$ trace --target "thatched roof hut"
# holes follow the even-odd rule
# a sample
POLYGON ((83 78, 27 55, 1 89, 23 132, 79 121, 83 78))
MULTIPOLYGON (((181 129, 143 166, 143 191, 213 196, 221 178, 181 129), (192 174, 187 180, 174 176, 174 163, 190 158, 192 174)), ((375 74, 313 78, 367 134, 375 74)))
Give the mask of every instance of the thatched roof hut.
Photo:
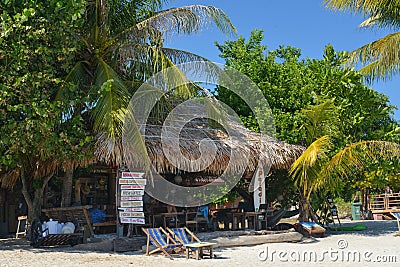
MULTIPOLYGON (((251 131, 233 120, 229 122, 229 132, 213 125, 206 118, 197 118, 186 123, 178 119, 178 124, 185 126, 174 130, 166 132, 160 124, 146 124, 145 137, 145 143, 150 161, 158 173, 177 173, 182 170, 190 172, 203 172, 213 175, 219 175, 224 172, 236 174, 241 170, 245 169, 247 174, 252 174, 256 169, 260 161, 274 169, 288 169, 293 162, 301 155, 305 148, 298 145, 292 145, 272 137, 251 131)), ((96 155, 99 160, 111 164, 121 165, 123 161, 128 166, 143 167, 139 156, 133 153, 128 157, 124 156, 124 151, 132 152, 133 148, 127 148, 128 144, 122 145, 121 142, 114 143, 103 135, 99 135, 96 145, 96 155)), ((167 127, 174 128, 175 126, 168 125, 167 127)))

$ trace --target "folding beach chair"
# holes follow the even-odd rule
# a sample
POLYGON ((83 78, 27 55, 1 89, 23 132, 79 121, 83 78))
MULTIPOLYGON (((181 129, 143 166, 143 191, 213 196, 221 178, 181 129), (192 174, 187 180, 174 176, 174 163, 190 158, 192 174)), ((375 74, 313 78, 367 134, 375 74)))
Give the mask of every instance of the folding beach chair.
POLYGON ((395 234, 395 236, 400 236, 400 212, 391 212, 392 215, 397 219, 398 229, 398 233, 395 234))
POLYGON ((169 231, 176 242, 182 244, 182 246, 186 249, 187 257, 189 257, 189 252, 194 253, 196 254, 196 258, 198 259, 203 257, 203 250, 207 250, 209 254, 206 254, 212 258, 214 257, 213 251, 213 247, 216 243, 207 242, 203 242, 193 233, 186 227, 182 227, 184 228, 167 228, 167 231, 169 231))
POLYGON ((309 237, 310 237, 314 234, 320 236, 318 237, 323 237, 325 233, 326 229, 318 224, 314 222, 301 222, 294 224, 296 231, 301 232, 299 233, 305 234, 309 237))
POLYGON ((173 238, 171 238, 170 234, 165 231, 162 227, 158 228, 142 228, 142 231, 147 235, 146 254, 146 255, 150 255, 154 253, 159 252, 161 251, 163 254, 171 259, 173 259, 171 255, 169 254, 172 252, 182 252, 182 245, 177 243, 173 238), (157 248, 149 252, 149 247, 150 243, 156 247, 157 248))
POLYGON ((167 232, 168 230, 174 239, 175 237, 175 241, 180 243, 183 245, 190 243, 197 242, 201 242, 201 240, 193 233, 186 227, 182 227, 184 228, 167 228, 167 232), (189 234, 190 238, 189 240, 188 236, 189 234))

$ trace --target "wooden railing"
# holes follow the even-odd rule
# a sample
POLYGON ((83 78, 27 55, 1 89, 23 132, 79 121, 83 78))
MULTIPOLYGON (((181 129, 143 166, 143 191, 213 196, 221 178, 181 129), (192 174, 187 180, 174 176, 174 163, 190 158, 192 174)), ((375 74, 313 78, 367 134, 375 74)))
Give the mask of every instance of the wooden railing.
POLYGON ((370 198, 369 209, 374 213, 385 212, 389 212, 393 210, 400 210, 400 193, 394 193, 392 194, 385 194, 371 195, 370 198))

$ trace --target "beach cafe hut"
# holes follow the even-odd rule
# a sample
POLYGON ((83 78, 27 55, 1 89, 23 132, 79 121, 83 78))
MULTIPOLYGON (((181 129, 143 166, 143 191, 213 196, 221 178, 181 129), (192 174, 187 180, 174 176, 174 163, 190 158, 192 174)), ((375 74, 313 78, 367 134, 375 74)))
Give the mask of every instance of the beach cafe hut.
MULTIPOLYGON (((173 135, 161 138, 162 126, 155 124, 146 124, 145 141, 149 158, 155 170, 171 182, 186 186, 197 186, 206 184, 217 179, 223 172, 234 175, 244 170, 243 177, 248 180, 254 179, 254 208, 265 203, 265 183, 256 184, 268 175, 267 171, 286 169, 301 155, 305 148, 298 145, 292 145, 272 137, 251 131, 233 120, 230 121, 228 133, 220 127, 211 124, 207 119, 197 118, 186 123, 178 122, 179 125, 184 125, 179 132, 179 143, 168 142, 168 138, 175 139, 173 135), (206 167, 199 172, 199 167, 204 163, 206 167), (166 156, 169 150, 175 151, 166 156), (211 148, 206 147, 212 143, 211 148), (208 143, 203 140, 210 140, 208 143)), ((96 145, 97 149, 96 154, 99 160, 108 164, 119 165, 122 161, 128 166, 135 166, 137 170, 141 170, 140 161, 134 153, 127 157, 125 151, 133 150, 133 148, 125 147, 120 143, 116 145, 106 140, 103 135, 99 137, 96 145)), ((169 191, 165 187, 161 190, 169 191)))
MULTIPOLYGON (((256 183, 268 175, 263 171, 286 169, 301 155, 305 148, 301 146, 288 144, 273 137, 254 132, 247 129, 242 125, 233 121, 229 122, 229 134, 222 127, 218 127, 212 124, 206 119, 198 118, 185 123, 179 134, 179 155, 172 154, 167 157, 165 153, 170 149, 176 151, 176 145, 161 139, 162 126, 158 124, 146 124, 145 141, 149 159, 154 169, 165 178, 173 182, 182 183, 189 186, 196 186, 215 181, 223 173, 234 175, 241 171, 246 180, 255 178, 254 188, 255 202, 254 207, 265 203, 265 190, 262 184, 256 183), (208 163, 199 173, 199 164, 208 163)), ((106 222, 97 223, 97 229, 101 229, 101 226, 115 227, 117 210, 116 195, 116 181, 119 171, 125 166, 133 166, 140 171, 143 167, 139 158, 130 146, 119 142, 111 142, 100 134, 97 138, 95 155, 97 164, 94 164, 91 173, 81 174, 76 180, 74 187, 73 201, 82 205, 88 205, 105 212, 106 222), (131 151, 128 157, 126 151, 131 151)), ((6 214, 5 211, 0 210, 0 214, 6 214)))

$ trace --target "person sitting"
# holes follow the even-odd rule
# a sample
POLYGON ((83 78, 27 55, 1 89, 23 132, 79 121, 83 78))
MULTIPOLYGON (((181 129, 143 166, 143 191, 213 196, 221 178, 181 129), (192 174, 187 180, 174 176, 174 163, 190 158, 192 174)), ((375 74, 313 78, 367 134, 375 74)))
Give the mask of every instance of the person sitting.
POLYGON ((385 191, 385 195, 389 195, 394 193, 393 192, 392 189, 388 186, 386 186, 385 191))
MULTIPOLYGON (((171 214, 171 213, 175 213, 176 215, 177 211, 177 210, 175 206, 168 204, 167 205, 167 212, 171 214)), ((176 219, 179 221, 177 217, 175 218, 175 217, 171 217, 170 220, 171 222, 175 222, 175 219, 176 219)))

